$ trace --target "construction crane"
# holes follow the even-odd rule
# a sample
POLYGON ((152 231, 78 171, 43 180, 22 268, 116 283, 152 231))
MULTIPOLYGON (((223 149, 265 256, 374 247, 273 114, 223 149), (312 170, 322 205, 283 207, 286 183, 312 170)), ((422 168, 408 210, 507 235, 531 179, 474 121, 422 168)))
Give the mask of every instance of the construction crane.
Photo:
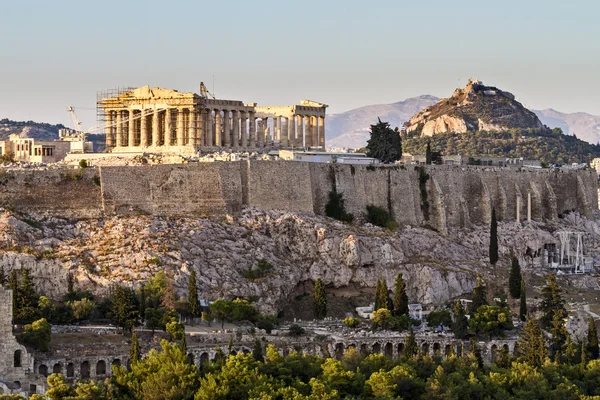
POLYGON ((76 115, 75 110, 73 106, 69 106, 68 105, 67 110, 71 116, 74 126, 76 132, 83 135, 83 140, 85 141, 87 135, 83 128, 82 123, 78 118, 76 115))
POLYGON ((201 82, 200 85, 200 93, 201 97, 208 98, 208 94, 209 95, 213 98, 211 99, 216 99, 215 95, 209 92, 203 82, 201 82))

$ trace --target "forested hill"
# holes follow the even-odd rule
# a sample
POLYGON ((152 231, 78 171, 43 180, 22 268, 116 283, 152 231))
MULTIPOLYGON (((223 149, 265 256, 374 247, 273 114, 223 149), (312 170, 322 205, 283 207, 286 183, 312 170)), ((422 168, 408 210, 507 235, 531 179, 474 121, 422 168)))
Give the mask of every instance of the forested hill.
POLYGON ((542 129, 512 129, 501 131, 479 131, 463 133, 440 133, 430 137, 420 136, 419 132, 403 134, 402 139, 403 152, 414 154, 425 154, 427 142, 431 143, 432 151, 438 151, 445 155, 488 156, 515 157, 540 160, 548 164, 564 164, 588 162, 595 158, 600 156, 600 146, 583 141, 574 136, 564 135, 558 127, 552 130, 542 129))
POLYGON ((42 123, 31 121, 13 121, 6 118, 0 120, 0 140, 7 140, 10 134, 17 134, 23 137, 28 137, 38 139, 58 139, 58 130, 66 127, 61 124, 54 125, 47 123, 42 123))

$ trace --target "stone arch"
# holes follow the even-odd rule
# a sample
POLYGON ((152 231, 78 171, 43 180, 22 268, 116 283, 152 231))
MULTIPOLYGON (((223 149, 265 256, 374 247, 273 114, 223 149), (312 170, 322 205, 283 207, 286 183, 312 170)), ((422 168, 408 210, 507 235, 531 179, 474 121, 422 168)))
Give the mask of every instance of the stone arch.
POLYGON ((445 346, 444 355, 447 357, 451 355, 452 353, 452 345, 450 344, 446 344, 445 346))
POLYGON ((389 342, 385 344, 384 349, 384 354, 386 358, 391 359, 393 358, 393 344, 389 342))
POLYGON ((13 367, 18 368, 22 366, 22 351, 19 349, 14 352, 13 367))
POLYGON ((99 360, 96 364, 96 375, 98 376, 107 374, 106 373, 106 362, 103 360, 99 360))
POLYGON ((372 353, 376 354, 381 352, 381 344, 377 342, 373 344, 372 349, 372 353))
POLYGON ((71 378, 74 377, 74 364, 72 363, 68 363, 66 369, 67 374, 67 378, 71 378))
POLYGON ((235 356, 237 355, 237 351, 236 350, 232 350, 229 354, 229 356, 235 356))
POLYGON ((515 343, 513 349, 512 355, 514 356, 518 356, 519 354, 519 350, 518 345, 519 344, 515 343))
POLYGON ((187 361, 188 365, 194 365, 194 354, 192 353, 188 353, 187 356, 187 361))
POLYGON ((461 343, 459 343, 455 345, 455 354, 459 357, 463 356, 463 344, 461 343))
POLYGON ((283 357, 287 357, 289 354, 289 350, 287 347, 282 349, 283 357))
POLYGON ((424 341, 421 347, 423 357, 424 355, 429 355, 429 343, 424 341))
POLYGON ((203 352, 200 356, 200 367, 203 368, 208 365, 209 361, 209 355, 207 352, 203 352))
POLYGON ((55 363, 53 367, 52 372, 58 374, 62 373, 62 364, 58 363, 55 363))
POLYGON ((13 383, 17 389, 21 389, 21 385, 20 381, 14 381, 13 383))
POLYGON ((112 366, 121 366, 121 360, 118 358, 117 358, 112 361, 112 366))
POLYGON ((245 347, 241 349, 241 352, 245 355, 247 355, 251 353, 251 350, 245 347))
POLYGON ((510 348, 508 344, 504 344, 502 347, 504 351, 507 351, 505 352, 510 353, 510 348))
POLYGON ((367 344, 363 343, 360 346, 360 353, 364 355, 368 354, 368 348, 367 344))
POLYGON ((215 354, 213 358, 213 361, 216 362, 220 361, 223 357, 223 356, 222 352, 215 352, 215 354))
POLYGON ((89 379, 90 377, 90 363, 87 361, 85 361, 81 363, 80 368, 80 375, 82 379, 89 379))
POLYGON ((498 346, 495 344, 493 344, 490 348, 490 361, 492 364, 496 363, 497 359, 498 346))
POLYGON ((405 348, 405 344, 403 342, 399 342, 401 343, 398 343, 397 347, 397 351, 398 355, 402 354, 403 353, 405 348))
POLYGON ((440 343, 436 342, 433 345, 433 352, 435 355, 439 355, 441 352, 441 347, 440 343))
POLYGON ((343 343, 336 343, 334 349, 335 359, 340 360, 342 359, 344 351, 344 347, 343 343))
POLYGON ((41 364, 38 368, 38 374, 43 376, 46 377, 48 376, 48 368, 45 364, 41 364))

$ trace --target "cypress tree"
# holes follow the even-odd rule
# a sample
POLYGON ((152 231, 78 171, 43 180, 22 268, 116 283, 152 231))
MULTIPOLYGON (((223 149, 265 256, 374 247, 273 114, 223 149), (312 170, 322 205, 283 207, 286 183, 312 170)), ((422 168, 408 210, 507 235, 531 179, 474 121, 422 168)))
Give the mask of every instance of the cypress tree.
POLYGON ((231 354, 233 349, 233 337, 231 334, 229 339, 228 346, 228 357, 232 355, 231 354))
POLYGON ((527 313, 526 292, 526 287, 524 278, 521 279, 520 301, 520 309, 519 316, 521 321, 526 321, 527 313))
POLYGON ((252 352, 252 354, 253 358, 257 361, 262 362, 264 361, 264 357, 263 352, 261 341, 258 339, 256 339, 254 345, 252 352))
POLYGON ((456 338, 461 339, 466 338, 468 331, 468 320, 465 314, 464 308, 460 300, 457 300, 454 307, 454 320, 452 324, 452 330, 456 338))
POLYGON ((129 353, 130 360, 132 365, 140 360, 140 351, 139 342, 136 334, 133 330, 131 339, 132 341, 131 347, 129 353))
POLYGON ((418 354, 418 346, 416 342, 416 339, 415 334, 412 327, 411 327, 407 336, 406 335, 404 353, 407 357, 411 357, 417 354, 418 354))
POLYGON ((492 265, 496 265, 499 258, 498 251, 498 245, 497 224, 495 208, 492 208, 491 220, 490 227, 490 233, 489 256, 489 260, 492 265))
POLYGON ((471 350, 469 356, 470 359, 477 361, 478 368, 483 368, 483 360, 482 356, 481 351, 477 345, 475 339, 471 339, 471 350))
POLYGON ((473 295, 473 308, 472 313, 476 312, 481 305, 487 305, 487 293, 486 289, 484 285, 483 279, 479 273, 477 279, 477 284, 472 293, 473 295))
POLYGON ((191 270, 188 286, 188 311, 192 317, 199 317, 201 314, 201 308, 200 303, 198 297, 196 282, 196 274, 195 270, 191 270))
POLYGON ((509 292, 512 298, 515 299, 520 298, 521 292, 521 281, 522 279, 520 266, 517 258, 513 254, 511 262, 511 269, 509 279, 509 292))
POLYGON ((553 361, 558 362, 565 362, 566 354, 563 350, 567 343, 567 338, 569 335, 567 331, 560 311, 556 311, 554 316, 550 332, 552 337, 549 348, 551 357, 553 361))
POLYGON ((541 310, 544 314, 541 320, 542 320, 543 326, 549 326, 554 316, 555 310, 559 310, 562 314, 563 317, 567 315, 560 289, 556 281, 556 276, 550 272, 547 277, 547 285, 542 290, 542 297, 541 310))
POLYGON ((432 156, 430 143, 428 140, 426 147, 426 165, 431 165, 432 163, 432 156))
POLYGON ((587 336, 587 351, 590 357, 590 360, 594 360, 599 358, 599 354, 600 350, 599 347, 597 330, 594 319, 591 315, 589 319, 589 324, 587 336))
POLYGON ((13 302, 12 306, 13 310, 13 320, 17 314, 18 316, 19 306, 19 287, 17 273, 16 269, 12 269, 9 280, 9 288, 12 292, 12 298, 13 302))
POLYGON ((368 156, 379 159, 383 163, 392 163, 402 158, 402 149, 400 133, 397 128, 393 130, 387 122, 383 122, 378 118, 378 123, 370 126, 370 138, 368 141, 366 148, 368 156))
POLYGON ((6 285, 7 281, 7 280, 4 268, 3 266, 0 266, 0 286, 2 286, 6 285))
POLYGON ((387 282, 385 278, 381 278, 381 296, 382 308, 385 308, 389 310, 393 308, 393 304, 388 291, 387 282))
POLYGON ((327 313, 327 298, 324 285, 321 279, 322 278, 318 278, 315 284, 313 294, 314 310, 315 318, 320 319, 324 318, 327 313))
POLYGON ((139 312, 141 321, 144 322, 145 320, 145 316, 147 300, 146 297, 145 285, 140 286, 139 305, 139 312))
POLYGON ((394 288, 393 311, 393 315, 398 316, 408 314, 408 297, 406 293, 406 286, 401 273, 398 273, 395 280, 394 288))
POLYGON ((534 320, 528 318, 524 326, 524 332, 520 337, 518 341, 518 348, 524 359, 528 364, 537 368, 541 367, 546 357, 546 348, 542 331, 541 329, 534 320))
POLYGON ((377 280, 375 292, 374 311, 376 311, 381 308, 384 308, 382 304, 381 292, 381 280, 380 278, 377 280))
POLYGON ((73 277, 71 273, 69 273, 67 277, 67 289, 68 295, 72 295, 74 292, 74 282, 73 277))
POLYGON ((580 356, 581 360, 580 366, 582 371, 584 371, 587 365, 587 350, 584 342, 582 340, 581 345, 581 352, 580 350, 581 358, 580 356))

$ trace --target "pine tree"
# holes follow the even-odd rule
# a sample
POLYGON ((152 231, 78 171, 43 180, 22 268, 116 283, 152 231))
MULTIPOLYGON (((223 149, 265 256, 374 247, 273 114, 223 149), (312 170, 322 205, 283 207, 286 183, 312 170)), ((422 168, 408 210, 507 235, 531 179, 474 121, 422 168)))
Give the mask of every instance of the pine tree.
POLYGON ((261 342, 259 339, 256 339, 254 345, 252 352, 252 355, 255 360, 259 362, 263 362, 264 360, 263 350, 261 342))
POLYGON ((526 321, 527 313, 526 291, 526 287, 524 278, 521 279, 520 301, 520 308, 519 317, 521 321, 526 321))
POLYGON ((134 330, 132 333, 131 341, 132 341, 131 347, 129 353, 129 357, 132 365, 140 360, 141 356, 140 355, 140 348, 138 339, 136 334, 134 330))
POLYGON ((489 256, 490 264, 495 265, 499 259, 498 250, 498 245, 497 224, 495 208, 492 208, 491 220, 490 227, 490 233, 489 256))
POLYGON ((117 285, 112 292, 110 298, 110 309, 109 314, 112 322, 117 326, 121 327, 124 333, 137 324, 139 315, 136 303, 135 294, 131 289, 125 288, 117 285))
POLYGON ((201 308, 200 303, 198 298, 196 282, 196 274, 195 270, 191 270, 188 287, 188 311, 192 317, 199 317, 201 314, 201 308))
POLYGON ((567 335, 566 339, 565 350, 565 354, 564 358, 566 362, 570 365, 576 364, 577 360, 578 347, 577 344, 572 340, 570 335, 567 335))
POLYGON ((407 336, 406 337, 405 342, 404 353, 407 357, 411 357, 417 354, 418 354, 418 346, 416 340, 415 334, 412 327, 411 327, 407 336))
POLYGON ((569 335, 566 329, 564 321, 560 311, 557 310, 554 315, 550 332, 552 336, 550 343, 549 349, 552 360, 558 362, 562 362, 566 361, 566 354, 564 348, 567 343, 567 338, 569 335))
POLYGON ((463 339, 467 336, 468 330, 468 320, 465 314, 464 308, 460 300, 457 300, 454 307, 454 320, 452 324, 452 330, 454 334, 457 339, 463 339))
POLYGON ((536 323, 534 320, 528 318, 524 326, 524 331, 518 341, 518 348, 524 359, 530 365, 538 368, 541 367, 546 357, 547 352, 543 335, 541 328, 536 323))
POLYGON ((476 287, 474 288, 472 293, 473 295, 473 300, 472 304, 473 308, 472 313, 476 312, 481 305, 488 305, 487 298, 487 292, 484 283, 483 279, 480 274, 478 274, 476 287))
POLYGON ((315 318, 322 319, 326 316, 327 312, 327 298, 324 285, 321 279, 322 278, 318 278, 316 282, 314 287, 313 296, 314 310, 315 318))
POLYGON ((370 126, 370 138, 368 141, 366 148, 368 156, 376 158, 385 163, 392 163, 402 158, 402 147, 400 133, 397 128, 393 130, 391 129, 389 124, 378 119, 378 123, 370 126))
POLYGON ((587 351, 590 357, 590 360, 594 360, 599 358, 599 354, 600 350, 599 347, 597 330, 594 319, 591 315, 589 319, 589 324, 587 336, 587 351))
POLYGON ((29 269, 23 267, 21 282, 19 288, 19 294, 22 308, 32 308, 37 306, 36 296, 35 291, 34 285, 31 277, 29 269))
POLYGON ((429 141, 428 140, 426 147, 426 165, 431 165, 432 163, 432 159, 431 146, 429 141))
POLYGON ((563 317, 567 315, 560 289, 558 286, 555 275, 551 273, 547 275, 547 285, 542 290, 542 297, 541 310, 543 313, 542 322, 545 327, 549 326, 554 316, 555 310, 559 310, 562 314, 563 317))
POLYGON ((393 314, 396 316, 406 315, 409 311, 408 306, 408 297, 406 293, 406 285, 404 281, 401 273, 398 273, 395 280, 394 289, 393 310, 393 314))
POLYGON ((511 262, 512 262, 510 274, 509 279, 509 292, 512 298, 515 299, 520 298, 521 292, 521 283, 522 279, 520 266, 517 258, 513 254, 511 262))

